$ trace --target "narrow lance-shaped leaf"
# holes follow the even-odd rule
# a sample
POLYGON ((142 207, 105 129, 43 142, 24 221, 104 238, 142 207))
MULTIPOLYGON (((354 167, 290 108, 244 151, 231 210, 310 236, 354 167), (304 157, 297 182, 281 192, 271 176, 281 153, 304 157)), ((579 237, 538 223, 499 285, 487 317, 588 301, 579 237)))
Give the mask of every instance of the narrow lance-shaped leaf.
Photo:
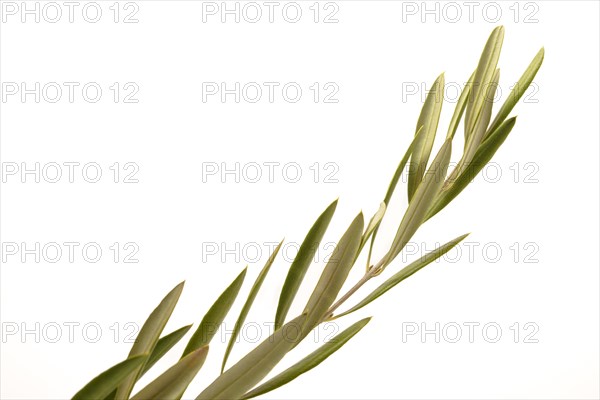
POLYGON ((504 27, 498 26, 491 34, 486 44, 475 73, 475 77, 473 81, 473 88, 471 92, 470 100, 468 103, 465 124, 465 128, 467 131, 467 136, 470 137, 481 115, 485 99, 487 88, 496 70, 501 50, 504 37, 504 27))
POLYGON ((153 365, 157 362, 174 346, 183 338, 187 332, 191 329, 192 325, 187 325, 159 339, 154 349, 150 355, 148 359, 140 376, 144 375, 153 365))
MULTIPOLYGON (((385 196, 383 202, 386 206, 386 210, 390 202, 398 182, 403 172, 415 146, 418 141, 421 140, 422 135, 424 134, 423 127, 421 126, 412 141, 405 153, 398 166, 395 172, 389 185, 385 196)), ((371 258, 374 245, 377 234, 379 229, 379 225, 377 225, 374 230, 371 237, 371 242, 369 247, 369 251, 367 259, 367 268, 371 267, 370 266, 371 258)))
POLYGON ((176 399, 180 398, 199 371, 203 365, 208 352, 208 344, 194 351, 183 358, 136 394, 130 400, 137 400, 176 399))
POLYGON ((198 396, 195 400, 225 400, 238 399, 260 382, 302 338, 303 327, 307 316, 303 314, 287 323, 277 330, 237 363, 222 374, 214 381, 198 396))
MULTIPOLYGON (((187 325, 159 339, 154 349, 145 363, 144 367, 139 376, 138 380, 160 360, 173 346, 179 342, 184 335, 188 332, 192 325, 187 325)), ((103 399, 105 400, 113 400, 116 395, 116 389, 103 399)))
MULTIPOLYGON (((450 181, 453 181, 464 169, 465 165, 469 164, 485 133, 485 127, 480 120, 484 118, 487 96, 491 83, 497 73, 497 66, 501 50, 504 37, 504 27, 498 26, 490 35, 481 56, 471 84, 471 88, 468 99, 466 110, 464 129, 465 129, 465 136, 464 153, 456 166, 451 173, 446 182, 445 186, 448 186, 450 181)), ((487 105, 492 108, 492 103, 487 105)))
POLYGON ((258 293, 275 259, 283 243, 283 239, 274 250, 268 259, 265 265, 259 274, 254 284, 235 324, 234 328, 224 355, 221 370, 221 374, 224 371, 228 357, 235 343, 247 316, 258 293))
POLYGON ((316 253, 324 235, 334 214, 337 204, 337 199, 319 216, 309 231, 300 247, 296 256, 290 267, 281 292, 275 318, 275 330, 282 326, 307 271, 316 253))
POLYGON ((330 257, 313 292, 306 305, 303 313, 307 314, 305 335, 319 323, 336 298, 344 283, 354 263, 356 255, 363 231, 364 221, 362 213, 359 213, 357 217, 353 220, 349 227, 340 240, 330 257))
POLYGON ((420 184, 427 167, 437 130, 440 115, 443 103, 445 82, 444 74, 441 74, 436 80, 431 90, 428 94, 425 101, 420 114, 417 125, 416 135, 421 127, 423 127, 424 133, 414 146, 409 166, 408 187, 408 199, 411 201, 416 190, 420 184))
POLYGON ((427 214, 426 219, 427 220, 439 212, 455 198, 474 178, 491 159, 513 128, 516 122, 516 117, 507 120, 485 141, 480 146, 473 159, 466 167, 462 173, 443 190, 439 194, 427 214))
POLYGON ((199 326, 188 343, 183 353, 182 358, 194 351, 202 347, 210 342, 218 330, 236 298, 243 283, 247 270, 247 266, 225 290, 219 297, 204 316, 199 326))
MULTIPOLYGON (((169 319, 175 307, 183 289, 184 281, 171 290, 167 295, 150 315, 142 327, 129 354, 129 358, 142 354, 151 354, 155 347, 163 330, 169 319)), ((144 367, 144 362, 138 368, 127 377, 117 389, 115 397, 118 400, 128 400, 134 385, 138 379, 144 367)))
POLYGON ((386 204, 382 201, 378 209, 369 222, 362 236, 358 251, 357 250, 356 258, 358 257, 366 243, 367 243, 374 232, 379 226, 385 214, 386 210, 386 204))
POLYGON ((433 161, 422 183, 416 191, 412 201, 408 206, 389 251, 379 264, 383 268, 390 264, 395 257, 399 254, 419 227, 424 221, 425 216, 431 205, 437 196, 444 182, 449 164, 451 152, 451 140, 446 140, 438 152, 437 156, 433 161))
POLYGON ((493 76, 492 80, 489 85, 482 110, 481 117, 477 125, 474 133, 476 140, 474 138, 474 142, 478 146, 483 140, 486 131, 490 123, 493 108, 496 98, 496 93, 499 85, 500 75, 500 69, 498 68, 493 76))
POLYGON ((119 363, 100 374, 92 380, 73 396, 72 400, 83 400, 102 399, 109 395, 134 371, 139 368, 146 359, 148 355, 139 355, 127 359, 119 363))
POLYGON ((444 187, 448 186, 463 172, 465 168, 471 161, 475 153, 483 139, 491 117, 496 92, 500 75, 500 70, 497 69, 491 81, 487 86, 487 93, 480 118, 471 135, 465 143, 465 148, 463 156, 456 167, 450 174, 445 183, 444 187))
POLYGON ((300 361, 276 376, 244 395, 241 400, 249 399, 267 393, 288 383, 317 366, 338 350, 354 336, 369 322, 371 318, 365 318, 355 323, 346 329, 315 351, 300 361))
POLYGON ((508 97, 503 104, 498 113, 489 127, 484 140, 488 138, 506 119, 516 104, 524 94, 535 77, 543 62, 545 52, 543 47, 536 55, 528 67, 514 87, 508 97))
MULTIPOLYGON (((463 115, 467 105, 468 100, 472 90, 472 83, 474 79, 475 73, 474 71, 471 76, 466 83, 460 95, 458 100, 451 120, 446 138, 452 139, 454 137, 463 115)), ((465 146, 468 141, 467 133, 465 129, 465 146)))
POLYGON ((465 234, 445 244, 439 248, 425 255, 407 266, 387 280, 371 293, 356 305, 348 310, 330 319, 336 319, 356 311, 364 307, 391 289, 398 284, 435 260, 441 257, 449 251, 465 238, 469 234, 465 234))
POLYGON ((402 158, 394 174, 386 192, 383 202, 388 206, 394 193, 395 189, 410 158, 415 148, 420 141, 423 140, 423 136, 427 133, 421 125, 418 129, 416 134, 408 148, 402 158))
MULTIPOLYGON (((494 74, 491 81, 486 85, 484 99, 480 116, 475 126, 467 144, 462 159, 463 163, 468 164, 472 159, 480 144, 483 140, 486 131, 491 117, 496 90, 497 89, 501 70, 497 69, 494 74)), ((462 164, 463 169, 465 164, 462 164)))

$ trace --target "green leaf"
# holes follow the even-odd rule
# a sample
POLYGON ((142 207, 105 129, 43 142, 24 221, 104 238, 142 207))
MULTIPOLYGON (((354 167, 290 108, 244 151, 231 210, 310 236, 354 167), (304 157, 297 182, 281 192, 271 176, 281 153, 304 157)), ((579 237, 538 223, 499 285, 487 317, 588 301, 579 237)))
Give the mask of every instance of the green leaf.
POLYGON ((423 140, 423 138, 426 133, 423 126, 418 129, 416 134, 400 162, 394 174, 386 192, 383 202, 387 205, 388 207, 396 187, 406 166, 407 163, 418 143, 423 140))
POLYGON ((469 234, 465 234, 445 244, 439 248, 425 255, 404 268, 387 280, 371 293, 356 305, 348 310, 331 319, 336 319, 356 311, 364 307, 391 289, 395 286, 421 269, 442 256, 454 247, 465 238, 469 234))
POLYGON ((153 400, 158 399, 163 400, 174 399, 176 400, 180 398, 199 371, 203 365, 208 353, 208 344, 189 354, 180 360, 174 365, 154 380, 130 399, 133 400, 153 400))
POLYGON ((281 292, 275 318, 275 329, 280 328, 283 324, 306 273, 318 249, 320 243, 327 229, 337 207, 337 199, 319 216, 309 231, 300 247, 296 256, 291 265, 281 292))
POLYGON ((524 94, 535 77, 543 62, 545 52, 543 47, 536 55, 513 89, 489 127, 484 140, 501 125, 508 116, 516 104, 524 94))
POLYGON ((399 254, 419 227, 424 221, 425 215, 436 198, 444 182, 449 164, 451 152, 451 140, 447 139, 438 152, 423 180, 422 184, 418 187, 412 200, 408 206, 389 251, 380 263, 382 269, 391 263, 394 258, 399 254))
POLYGON ((283 239, 269 257, 265 265, 259 274, 253 286, 236 322, 224 356, 221 369, 221 374, 224 371, 228 357, 242 328, 242 327, 256 297, 273 263, 283 243, 283 239))
MULTIPOLYGON (((151 354, 155 347, 163 330, 169 319, 176 305, 184 286, 184 282, 182 282, 170 291, 150 315, 142 327, 130 352, 128 358, 143 354, 151 354)), ((115 397, 118 400, 128 400, 134 385, 138 379, 144 367, 144 362, 138 368, 127 377, 117 389, 115 397)))
POLYGON ((491 159, 513 128, 516 122, 516 117, 507 120, 497 128, 495 132, 490 135, 488 139, 483 142, 475 154, 472 161, 468 164, 460 175, 446 187, 442 191, 431 206, 427 214, 426 220, 430 218, 439 212, 457 196, 474 178, 491 159))
POLYGON ((303 314, 282 326, 238 362, 213 381, 195 400, 225 400, 238 399, 260 382, 302 338, 306 315, 303 314))
POLYGON ((183 353, 182 358, 194 351, 210 343, 230 309, 237 296, 242 285, 247 271, 247 266, 225 290, 214 303, 203 318, 199 326, 188 343, 183 353))
MULTIPOLYGON (((192 325, 187 325, 159 339, 154 349, 148 358, 138 378, 138 380, 160 360, 174 345, 178 343, 181 338, 188 332, 192 325)), ((116 395, 116 390, 113 390, 108 396, 104 397, 104 400, 113 400, 116 395)))
POLYGON ((359 213, 342 237, 331 255, 311 296, 308 301, 303 313, 307 314, 306 323, 307 328, 305 332, 306 334, 320 322, 336 298, 344 283, 354 263, 356 254, 361 240, 364 224, 363 213, 359 213))
POLYGON ((408 198, 410 203, 417 188, 420 184, 427 167, 437 130, 440 115, 443 103, 445 82, 444 78, 444 74, 441 74, 434 83, 426 98, 418 120, 415 137, 422 126, 425 134, 418 140, 413 150, 409 166, 408 187, 408 198))
MULTIPOLYGON (((461 120, 467 105, 468 100, 472 89, 472 83, 474 79, 475 73, 474 71, 471 76, 465 85, 457 102, 449 127, 446 139, 453 139, 461 120)), ((465 146, 468 141, 467 133, 465 130, 465 146)))
POLYGON ((144 367, 140 376, 144 375, 154 364, 158 361, 176 344, 181 340, 193 325, 187 325, 159 339, 154 349, 150 355, 144 367))
POLYGON ((357 251, 356 258, 359 256, 363 248, 370 238, 374 232, 379 226, 385 214, 386 210, 386 206, 385 202, 381 202, 379 208, 375 214, 374 214, 366 228, 364 234, 362 235, 361 242, 357 251))
POLYGON ((491 34, 486 44, 475 73, 475 77, 473 83, 473 89, 467 107, 465 126, 467 133, 466 137, 470 137, 480 118, 484 104, 488 87, 496 70, 501 50, 504 37, 504 27, 498 26, 491 34))
MULTIPOLYGON (((386 194, 383 201, 387 208, 390 202, 398 182, 403 172, 415 146, 417 142, 419 142, 424 134, 423 126, 418 129, 417 133, 406 151, 397 168, 388 187, 386 194)), ((374 244, 379 228, 379 224, 374 230, 371 238, 371 242, 369 247, 369 251, 367 259, 367 268, 371 267, 370 266, 371 258, 374 244)))
POLYGON ((474 154, 483 140, 485 133, 491 117, 495 94, 498 84, 500 74, 500 70, 497 69, 494 74, 492 79, 487 86, 481 113, 480 117, 469 139, 468 143, 466 143, 465 150, 461 162, 461 167, 457 169, 457 173, 460 173, 464 167, 465 163, 469 163, 471 161, 474 154))
POLYGON ((333 338, 325 344, 302 360, 253 390, 242 397, 242 400, 249 399, 267 393, 284 385, 295 379, 306 372, 316 367, 339 349, 354 336, 369 322, 371 318, 365 318, 355 323, 333 338))
POLYGON ((72 397, 73 400, 91 400, 102 399, 111 394, 132 372, 136 370, 144 363, 148 356, 144 354, 128 358, 105 371, 93 379, 72 397))

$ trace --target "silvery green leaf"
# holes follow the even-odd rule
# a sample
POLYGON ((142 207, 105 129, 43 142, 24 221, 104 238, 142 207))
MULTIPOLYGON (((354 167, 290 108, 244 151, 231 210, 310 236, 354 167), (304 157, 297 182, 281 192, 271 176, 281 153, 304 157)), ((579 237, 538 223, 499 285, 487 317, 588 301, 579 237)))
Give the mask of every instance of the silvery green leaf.
POLYGON ((182 395, 195 377, 203 365, 208 352, 208 344, 187 355, 146 386, 130 400, 178 400, 182 395))
POLYGON ((468 132, 466 136, 470 137, 481 115, 486 95, 487 88, 492 79, 497 67, 504 37, 504 27, 498 26, 491 34, 486 44, 483 52, 480 58, 478 66, 476 70, 470 97, 467 107, 465 126, 466 131, 468 132))
POLYGON ((484 140, 501 125, 528 88, 543 63, 545 51, 542 47, 531 62, 528 67, 510 93, 492 123, 489 127, 484 140))
POLYGON ((516 121, 516 117, 507 120, 497 128, 495 132, 490 135, 480 146, 478 150, 475 154, 472 161, 468 164, 460 175, 446 187, 442 190, 428 212, 426 219, 430 218, 439 212, 457 196, 474 178, 491 159, 513 128, 516 121))
POLYGON ((102 399, 108 396, 130 375, 139 368, 146 360, 148 356, 144 354, 131 357, 119 363, 100 374, 92 380, 73 396, 72 400, 91 400, 102 399))
POLYGON ((192 325, 187 325, 159 339, 154 349, 150 355, 140 375, 141 376, 144 374, 158 361, 176 344, 180 341, 183 336, 188 332, 192 325))
MULTIPOLYGON (((383 202, 386 206, 386 210, 390 202, 398 182, 401 176, 412 153, 413 149, 417 142, 421 140, 422 135, 424 135, 424 131, 422 125, 418 130, 416 134, 400 162, 394 174, 386 192, 383 202)), ((369 268, 371 264, 371 259, 373 248, 379 228, 378 224, 373 231, 371 238, 367 260, 367 268, 369 268)))
POLYGON ((337 206, 337 199, 319 216, 309 231, 300 247, 296 256, 289 270, 281 292, 275 318, 275 329, 280 328, 283 324, 290 308, 307 271, 314 258, 320 243, 328 227, 337 206))
POLYGON ((221 373, 224 371, 228 357, 238 337, 247 316, 258 293, 275 259, 283 243, 283 239, 274 250, 268 259, 265 265, 259 274, 254 284, 235 324, 234 328, 226 349, 221 368, 221 373))
MULTIPOLYGON (((184 281, 171 290, 167 295, 150 315, 142 327, 130 352, 128 358, 134 357, 143 354, 151 354, 155 347, 163 330, 171 315, 183 290, 184 281)), ((118 386, 115 398, 118 400, 128 400, 134 385, 138 379, 144 367, 143 363, 135 370, 118 386)))
POLYGON ((300 361, 284 371, 248 393, 241 398, 244 400, 249 399, 267 393, 288 383, 319 365, 327 358, 338 350, 362 329, 370 320, 370 318, 366 318, 357 322, 337 335, 321 347, 304 358, 300 361))
POLYGON ((182 358, 194 351, 210 343, 210 342, 218 330, 236 298, 243 283, 247 270, 247 266, 225 290, 219 297, 204 316, 199 326, 188 343, 183 353, 182 358))
POLYGON ((480 116, 472 132, 468 142, 465 145, 465 150, 460 165, 455 172, 460 173, 466 164, 470 163, 481 142, 482 142, 490 120, 496 91, 498 84, 500 74, 500 70, 498 68, 494 74, 491 81, 487 85, 485 92, 484 100, 482 104, 482 108, 480 116))
POLYGON ((366 229, 362 236, 358 251, 356 256, 358 256, 366 243, 367 243, 373 233, 379 226, 385 214, 386 206, 385 202, 381 202, 378 209, 369 222, 366 229))
POLYGON ((425 173, 435 138, 443 103, 445 83, 444 74, 441 74, 434 83, 426 98, 420 115, 417 124, 415 136, 418 134, 422 126, 424 132, 415 145, 412 152, 411 161, 409 165, 408 188, 408 199, 411 200, 425 173))
POLYGON ((397 256, 419 227, 424 221, 425 216, 431 205, 437 196, 444 182, 449 164, 451 152, 451 140, 446 140, 438 152, 423 180, 422 184, 418 187, 412 200, 409 204, 405 213, 389 251, 380 263, 383 269, 397 256))
MULTIPOLYGON (((460 95, 458 100, 451 120, 446 138, 452 139, 456 132, 461 120, 467 105, 468 100, 471 93, 473 80, 474 80, 475 72, 473 73, 465 85, 460 95)), ((465 147, 468 140, 467 132, 465 129, 465 147)))
POLYGON ((339 293, 353 265, 363 232, 364 222, 362 212, 353 221, 338 243, 330 257, 313 292, 306 305, 303 313, 307 315, 306 322, 307 329, 306 333, 316 326, 321 321, 339 293))
POLYGON ((237 363, 222 374, 214 381, 198 396, 195 400, 224 400, 239 399, 263 379, 299 341, 302 337, 307 315, 303 314, 287 323, 277 330, 237 363))

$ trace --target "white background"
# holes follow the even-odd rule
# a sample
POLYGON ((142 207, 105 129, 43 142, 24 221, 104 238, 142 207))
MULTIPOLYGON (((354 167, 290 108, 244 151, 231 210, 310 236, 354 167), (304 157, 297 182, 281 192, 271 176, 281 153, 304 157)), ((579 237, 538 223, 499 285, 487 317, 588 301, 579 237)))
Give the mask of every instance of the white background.
MULTIPOLYGON (((72 184, 66 175, 57 183, 18 174, 3 177, 1 200, 3 259, 1 270, 1 399, 67 399, 94 375, 126 357, 131 343, 125 343, 126 323, 141 324, 160 299, 177 283, 186 279, 186 288, 166 331, 199 321, 214 300, 248 262, 249 271, 242 295, 246 294, 275 241, 300 242, 318 214, 339 195, 340 203, 324 242, 335 242, 361 208, 369 219, 382 199, 392 173, 412 137, 425 90, 442 71, 449 86, 438 137, 443 137, 454 107, 451 86, 464 83, 476 65, 487 36, 500 23, 507 28, 500 64, 503 97, 542 45, 547 57, 526 100, 516 107, 517 126, 494 159, 495 164, 442 213, 424 225, 412 240, 430 249, 468 231, 473 253, 463 244, 462 255, 427 267, 363 310, 341 320, 324 333, 343 328, 362 317, 375 316, 368 326, 341 350, 316 369, 263 398, 309 399, 599 398, 598 139, 599 5, 594 1, 559 1, 476 3, 471 19, 466 2, 426 4, 439 13, 423 15, 423 4, 395 1, 320 3, 319 23, 314 22, 313 2, 299 2, 303 14, 298 23, 286 22, 278 5, 271 24, 261 1, 262 19, 256 23, 207 15, 204 23, 202 1, 135 1, 133 6, 120 4, 117 24, 112 1, 99 3, 103 13, 97 24, 82 18, 83 1, 75 10, 73 23, 68 22, 68 9, 59 2, 64 17, 57 23, 7 13, 2 1, 0 80, 6 97, 6 83, 80 83, 71 104, 66 87, 57 103, 18 94, 1 99, 1 154, 4 173, 13 166, 71 162, 100 164, 103 175, 98 183, 85 182, 78 167, 72 184), (272 104, 265 93, 258 103, 213 96, 203 103, 203 82, 280 83, 272 104), (36 244, 79 242, 72 264, 66 254, 56 263, 6 253, 7 242, 31 248, 36 244), (202 175, 209 162, 232 168, 238 161, 242 176, 202 175), (102 97, 94 104, 82 98, 81 87, 91 81, 103 87, 102 97), (302 98, 294 104, 282 98, 281 87, 293 81, 303 89, 302 98), (81 246, 96 242, 104 252, 96 264, 82 259, 81 246), (439 344, 434 334, 406 336, 407 326, 434 329, 440 323, 439 344), (136 183, 123 183, 124 164, 137 164, 136 183), (123 102, 127 82, 137 85, 136 103, 123 102), (129 241, 138 246, 137 263, 124 263, 129 241), (336 103, 324 103, 327 82, 337 85, 336 103), (85 323, 102 328, 102 336, 92 344, 95 331, 81 332, 85 323), (494 329, 482 334, 484 324, 501 327, 503 335, 493 344, 494 329), (251 184, 255 171, 249 163, 263 164, 262 179, 251 184), (271 183, 264 163, 280 162, 271 183), (470 344, 466 323, 480 323, 470 344), (294 184, 295 169, 282 170, 288 164, 301 167, 302 177, 294 184), (317 81, 322 89, 316 104, 310 87, 317 81), (455 325, 462 326, 462 338, 451 344, 455 325), (117 81, 121 89, 115 104, 110 86, 117 81), (116 184, 111 164, 120 163, 121 173, 116 184), (111 246, 117 241, 121 249, 116 264, 111 246), (77 323, 71 344, 67 323, 77 323), (53 344, 55 326, 62 327, 62 336, 53 344), (122 22, 133 10, 138 23, 122 22), (337 24, 322 21, 333 10, 337 24), (240 251, 227 255, 220 250, 237 246, 240 251), (212 255, 205 250, 216 243, 220 251, 212 255)), ((290 256, 278 258, 247 320, 256 323, 272 322, 279 293, 294 248, 288 247, 290 256)), ((405 186, 400 187, 384 222, 375 253, 380 257, 390 242, 406 204, 405 186)), ((227 342, 216 336, 207 363, 185 397, 193 398, 215 377, 227 342)), ((323 265, 322 256, 311 269, 290 315, 301 310, 323 265)), ((421 254, 414 245, 385 271, 385 278, 421 254)), ((299 346, 276 371, 316 348, 322 337, 299 346)), ((233 350, 229 366, 255 345, 241 342, 233 350)), ((153 374, 175 361, 185 344, 181 343, 153 374)), ((244 299, 240 299, 229 315, 226 328, 231 329, 244 299)), ((459 160, 463 128, 459 129, 452 159, 459 160)), ((361 258, 347 284, 359 279, 365 259, 361 258)))

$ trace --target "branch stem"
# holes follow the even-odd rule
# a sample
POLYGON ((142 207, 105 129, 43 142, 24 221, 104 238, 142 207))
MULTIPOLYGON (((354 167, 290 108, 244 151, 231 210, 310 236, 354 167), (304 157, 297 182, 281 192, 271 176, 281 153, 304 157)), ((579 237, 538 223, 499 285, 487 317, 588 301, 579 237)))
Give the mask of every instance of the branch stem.
POLYGON ((334 303, 328 310, 325 315, 321 323, 331 318, 334 312, 346 301, 356 292, 367 282, 372 278, 377 275, 381 271, 379 271, 383 264, 383 259, 376 264, 377 265, 372 266, 354 286, 334 303))

